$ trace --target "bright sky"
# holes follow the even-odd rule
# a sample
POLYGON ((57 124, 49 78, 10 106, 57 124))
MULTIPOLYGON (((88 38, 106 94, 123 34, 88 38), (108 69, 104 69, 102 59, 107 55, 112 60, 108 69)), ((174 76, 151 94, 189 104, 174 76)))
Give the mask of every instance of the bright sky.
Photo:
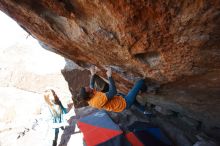
POLYGON ((1 58, 0 59, 0 68, 1 66, 5 66, 7 67, 9 63, 7 62, 8 58, 4 58, 4 56, 6 56, 15 55, 9 60, 11 65, 14 60, 14 64, 15 64, 19 61, 23 64, 25 65, 24 70, 34 72, 40 74, 47 74, 59 72, 65 65, 65 63, 64 58, 54 53, 52 53, 44 49, 39 45, 37 40, 36 40, 30 36, 27 39, 28 33, 23 30, 17 23, 1 11, 0 12, 0 53, 6 53, 4 54, 0 54, 1 58), (11 52, 14 52, 9 55, 7 55, 11 52))
POLYGON ((20 42, 25 40, 25 37, 23 37, 29 35, 20 27, 18 25, 15 21, 11 19, 5 14, 1 11, 0 12, 0 38, 1 42, 0 44, 0 48, 6 48, 13 44, 17 43, 15 42, 20 42))

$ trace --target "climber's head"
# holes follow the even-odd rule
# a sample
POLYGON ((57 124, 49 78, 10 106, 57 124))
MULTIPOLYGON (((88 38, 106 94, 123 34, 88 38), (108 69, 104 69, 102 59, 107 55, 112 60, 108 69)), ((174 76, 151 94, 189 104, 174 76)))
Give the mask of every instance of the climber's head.
POLYGON ((89 87, 82 87, 79 94, 79 97, 84 100, 88 100, 89 98, 89 96, 90 98, 93 93, 93 89, 89 87))

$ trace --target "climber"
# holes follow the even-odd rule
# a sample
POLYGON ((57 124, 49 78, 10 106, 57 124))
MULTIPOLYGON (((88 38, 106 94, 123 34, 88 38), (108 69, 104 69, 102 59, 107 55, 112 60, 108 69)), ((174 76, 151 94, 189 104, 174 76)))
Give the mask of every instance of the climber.
POLYGON ((96 74, 96 70, 94 66, 93 65, 90 69, 91 75, 90 82, 90 86, 88 87, 82 87, 80 91, 79 97, 82 99, 87 101, 90 106, 95 108, 102 109, 107 110, 105 111, 121 112, 125 109, 130 107, 133 103, 134 104, 136 97, 140 90, 143 92, 146 90, 146 86, 143 79, 137 81, 133 88, 131 89, 127 95, 125 95, 121 93, 117 93, 114 81, 112 77, 112 72, 111 68, 107 68, 106 74, 108 78, 109 82, 109 87, 108 92, 101 92, 94 89, 94 75, 96 74))
POLYGON ((56 146, 57 144, 57 140, 59 132, 59 128, 62 128, 60 129, 64 130, 64 127, 69 125, 69 123, 67 121, 70 117, 75 115, 74 108, 72 108, 67 114, 67 109, 65 108, 64 107, 56 94, 53 89, 47 89, 44 93, 44 99, 47 104, 49 108, 50 114, 51 112, 51 117, 52 123, 50 125, 51 129, 52 128, 55 135, 53 141, 53 146, 56 146))

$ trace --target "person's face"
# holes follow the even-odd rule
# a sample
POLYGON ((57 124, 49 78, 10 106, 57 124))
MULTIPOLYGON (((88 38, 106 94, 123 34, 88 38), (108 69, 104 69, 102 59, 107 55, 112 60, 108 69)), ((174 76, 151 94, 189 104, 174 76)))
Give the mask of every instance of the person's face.
POLYGON ((94 90, 89 87, 85 87, 86 92, 88 93, 92 93, 93 91, 94 90))

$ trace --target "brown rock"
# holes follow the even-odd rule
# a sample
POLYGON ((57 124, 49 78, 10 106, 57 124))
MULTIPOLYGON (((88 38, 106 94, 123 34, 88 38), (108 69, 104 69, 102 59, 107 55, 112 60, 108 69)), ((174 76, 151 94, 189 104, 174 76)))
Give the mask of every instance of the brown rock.
POLYGON ((147 40, 147 35, 143 35, 140 39, 140 40, 137 41, 132 47, 130 51, 131 55, 134 55, 147 53, 147 50, 149 46, 149 44, 147 40))
MULTIPOLYGON (((35 37, 39 40, 50 46, 56 52, 74 61, 82 66, 85 64, 96 64, 103 71, 103 65, 115 65, 121 68, 130 74, 148 77, 161 83, 165 83, 177 80, 182 76, 204 73, 201 70, 214 69, 219 68, 220 64, 220 59, 209 58, 206 66, 201 66, 207 59, 202 57, 205 52, 212 52, 218 45, 219 27, 219 15, 218 11, 219 5, 219 1, 172 2, 161 2, 123 1, 63 1, 26 1, 22 0, 18 1, 8 1, 2 0, 0 3, 0 9, 16 20, 22 26, 35 37), (155 66, 149 66, 147 62, 139 61, 139 56, 132 57, 137 54, 148 54, 148 52, 156 52, 160 54, 160 63, 155 66), (195 72, 193 66, 200 66, 200 71, 195 72)), ((128 78, 122 76, 126 81, 134 82, 128 78)))

